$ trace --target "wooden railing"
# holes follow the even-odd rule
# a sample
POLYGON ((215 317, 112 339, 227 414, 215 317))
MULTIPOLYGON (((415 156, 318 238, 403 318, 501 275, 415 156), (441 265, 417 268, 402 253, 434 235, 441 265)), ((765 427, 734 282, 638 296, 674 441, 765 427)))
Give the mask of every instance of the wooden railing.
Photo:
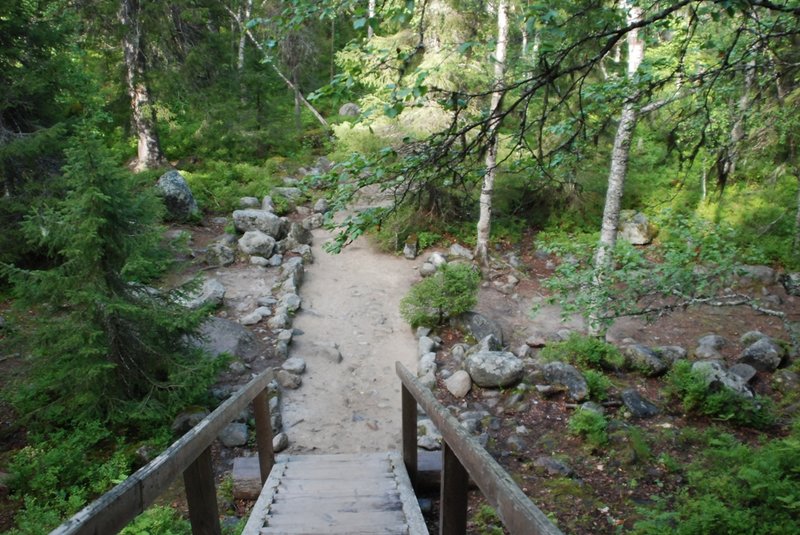
POLYGON ((562 533, 531 501, 516 484, 510 476, 435 398, 429 390, 423 386, 410 371, 397 361, 396 370, 402 382, 402 428, 403 458, 412 483, 416 484, 417 464, 417 404, 419 404, 443 436, 443 456, 441 480, 440 535, 462 535, 466 532, 467 516, 467 494, 470 476, 488 501, 493 506, 504 525, 512 535, 554 535, 562 533))
POLYGON ((261 480, 265 482, 274 463, 268 394, 266 388, 275 376, 273 369, 268 369, 257 376, 223 403, 214 411, 152 461, 58 527, 49 535, 107 535, 117 533, 151 504, 179 475, 183 475, 193 535, 221 535, 211 454, 211 444, 226 425, 235 419, 249 403, 253 402, 261 480))

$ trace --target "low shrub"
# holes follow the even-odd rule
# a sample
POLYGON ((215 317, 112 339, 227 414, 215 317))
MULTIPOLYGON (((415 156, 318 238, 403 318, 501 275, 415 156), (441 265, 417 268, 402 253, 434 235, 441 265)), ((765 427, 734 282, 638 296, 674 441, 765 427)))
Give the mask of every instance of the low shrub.
POLYGON ((568 423, 568 428, 571 433, 581 437, 589 444, 593 447, 598 448, 603 446, 608 443, 607 426, 607 419, 601 414, 591 410, 577 410, 570 419, 568 423))
POLYGON ((558 360, 572 364, 580 368, 605 369, 615 369, 621 367, 624 363, 624 358, 616 347, 596 338, 582 335, 578 333, 572 333, 567 340, 548 345, 541 350, 540 355, 543 359, 550 361, 558 360))
POLYGON ((684 412, 703 415, 730 422, 738 425, 765 428, 771 426, 775 419, 772 409, 772 404, 771 400, 757 396, 750 398, 744 397, 726 388, 713 390, 707 385, 703 375, 693 370, 691 362, 679 361, 673 367, 667 376, 665 392, 670 398, 681 403, 684 412))
POLYGON ((582 373, 588 386, 590 399, 596 401, 602 401, 606 400, 608 396, 608 392, 613 386, 612 382, 606 375, 599 371, 593 370, 587 370, 582 373))
POLYGON ((468 311, 477 303, 477 293, 481 275, 471 266, 459 264, 447 264, 440 267, 436 274, 421 281, 413 286, 407 295, 401 300, 400 307, 401 316, 415 328, 422 325, 429 326, 439 325, 447 319, 468 311))

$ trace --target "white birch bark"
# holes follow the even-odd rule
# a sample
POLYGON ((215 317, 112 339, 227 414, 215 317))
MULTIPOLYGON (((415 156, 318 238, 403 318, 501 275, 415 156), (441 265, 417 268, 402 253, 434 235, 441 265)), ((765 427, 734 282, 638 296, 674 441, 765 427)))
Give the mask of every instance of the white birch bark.
POLYGON ((372 38, 374 34, 374 31, 372 26, 372 22, 375 16, 376 12, 376 0, 369 0, 368 5, 368 17, 369 17, 367 30, 368 38, 372 38))
POLYGON ((508 28, 508 5, 507 0, 499 0, 497 10, 497 18, 498 36, 495 54, 494 77, 494 90, 492 94, 488 128, 489 143, 485 160, 486 171, 484 178, 479 201, 480 205, 479 220, 477 224, 477 234, 475 256, 481 264, 488 265, 489 260, 488 245, 491 229, 492 204, 493 190, 497 164, 498 140, 498 130, 501 122, 500 113, 505 68, 508 28))
POLYGON ((126 72, 126 85, 131 102, 132 122, 137 138, 137 157, 132 168, 136 171, 161 167, 167 162, 163 155, 155 125, 156 121, 149 90, 145 79, 146 69, 144 53, 141 49, 142 39, 139 15, 139 5, 137 0, 122 0, 118 14, 118 18, 123 27, 123 36, 122 40, 123 56, 126 72))
MULTIPOLYGON (((595 268, 601 272, 608 267, 611 261, 610 255, 616 243, 622 195, 626 176, 631 142, 637 119, 636 101, 639 94, 635 90, 624 102, 613 146, 606 198, 603 215, 600 238, 595 256, 595 268)), ((644 41, 639 34, 639 29, 634 29, 627 34, 628 56, 627 69, 628 77, 632 78, 637 71, 644 55, 644 41)), ((643 14, 642 9, 636 6, 628 6, 627 23, 630 25, 641 21, 643 14)))
MULTIPOLYGON (((245 61, 245 51, 247 36, 243 29, 240 32, 237 56, 237 70, 240 76, 243 74, 245 61)), ((252 14, 252 10, 253 0, 246 0, 244 6, 240 9, 237 21, 239 27, 244 28, 244 26, 250 18, 252 14)))

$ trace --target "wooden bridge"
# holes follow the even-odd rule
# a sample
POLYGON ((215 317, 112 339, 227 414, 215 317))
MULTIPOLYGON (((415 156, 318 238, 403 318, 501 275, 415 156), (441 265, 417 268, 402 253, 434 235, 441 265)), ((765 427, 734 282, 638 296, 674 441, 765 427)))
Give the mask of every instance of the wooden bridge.
POLYGON ((460 535, 466 533, 468 484, 471 478, 494 508, 508 531, 515 535, 555 535, 561 533, 531 501, 500 466, 405 367, 397 362, 396 369, 402 384, 402 453, 323 455, 288 455, 274 456, 266 387, 274 377, 273 369, 261 373, 155 459, 53 531, 50 535, 108 535, 117 533, 148 507, 178 476, 183 475, 193 535, 221 535, 210 447, 220 431, 252 401, 255 415, 259 465, 263 488, 243 531, 243 535, 361 535, 394 534, 415 535, 428 533, 414 491, 418 471, 417 440, 417 407, 421 407, 443 435, 439 534, 460 535))

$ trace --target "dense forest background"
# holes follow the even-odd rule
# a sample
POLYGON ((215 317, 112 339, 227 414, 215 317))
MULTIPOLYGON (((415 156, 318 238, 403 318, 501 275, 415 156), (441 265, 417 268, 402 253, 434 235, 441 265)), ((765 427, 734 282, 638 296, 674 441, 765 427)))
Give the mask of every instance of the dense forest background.
POLYGON ((166 416, 187 405, 208 403, 206 388, 217 371, 181 342, 202 317, 141 291, 141 285, 156 284, 171 266, 161 230, 164 213, 151 187, 166 168, 175 167, 187 178, 204 216, 229 212, 243 195, 261 196, 323 155, 335 164, 332 172, 308 175, 305 185, 344 209, 361 188, 375 187, 390 193, 395 202, 345 219, 332 250, 370 230, 386 249, 400 249, 410 235, 429 245, 445 238, 472 246, 483 263, 490 262, 493 249, 537 232, 537 247, 575 257, 581 269, 566 268, 552 284, 567 306, 582 311, 599 334, 613 317, 632 311, 645 292, 672 296, 688 287, 701 290, 680 299, 705 299, 740 264, 765 264, 791 272, 800 268, 800 198, 797 138, 800 127, 800 4, 795 0, 576 1, 552 5, 516 0, 339 1, 167 0, 6 0, 0 7, 0 298, 19 311, 0 333, 32 356, 30 376, 3 395, 27 430, 29 447, 9 462, 19 484, 15 533, 43 533, 131 470, 130 444, 170 442, 166 416), (622 209, 644 212, 659 228, 658 248, 649 251, 663 266, 622 293, 618 284, 640 276, 645 254, 615 240, 622 209), (89 472, 81 462, 100 446, 110 453, 89 472), (700 273, 697 264, 715 266, 700 273))

